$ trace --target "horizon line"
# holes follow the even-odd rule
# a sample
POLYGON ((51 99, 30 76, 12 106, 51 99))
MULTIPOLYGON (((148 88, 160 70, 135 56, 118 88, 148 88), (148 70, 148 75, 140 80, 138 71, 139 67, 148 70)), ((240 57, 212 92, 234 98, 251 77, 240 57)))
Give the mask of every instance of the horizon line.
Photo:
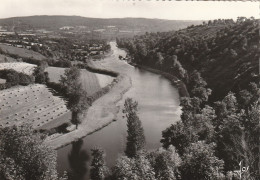
MULTIPOLYGON (((85 18, 100 19, 128 19, 126 18, 131 19, 131 18, 134 19, 155 19, 159 20, 174 21, 206 21, 218 19, 232 19, 234 20, 238 18, 239 17, 245 17, 243 16, 238 16, 235 18, 222 18, 206 19, 163 19, 159 18, 145 17, 101 17, 103 18, 99 17, 91 17, 87 16, 89 17, 78 15, 51 15, 44 14, 40 15, 30 15, 18 16, 4 17, 0 17, 0 19, 6 19, 17 18, 28 17, 45 16, 63 16, 74 17, 72 16, 85 18)), ((249 17, 255 17, 253 18, 257 19, 256 17, 252 16, 249 17)))

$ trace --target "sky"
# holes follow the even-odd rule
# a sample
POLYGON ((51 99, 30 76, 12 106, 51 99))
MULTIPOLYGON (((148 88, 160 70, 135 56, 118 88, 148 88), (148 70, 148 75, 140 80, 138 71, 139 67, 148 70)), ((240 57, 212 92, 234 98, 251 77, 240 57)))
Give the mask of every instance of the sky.
POLYGON ((164 0, 166 1, 158 0, 0 0, 0 18, 37 15, 74 15, 86 17, 105 18, 141 17, 148 18, 168 19, 173 20, 206 20, 222 18, 231 18, 235 19, 239 16, 252 17, 259 18, 260 10, 260 2, 253 2, 249 1, 245 2, 239 2, 235 1, 229 2, 209 1, 211 2, 193 1, 172 1, 164 0))

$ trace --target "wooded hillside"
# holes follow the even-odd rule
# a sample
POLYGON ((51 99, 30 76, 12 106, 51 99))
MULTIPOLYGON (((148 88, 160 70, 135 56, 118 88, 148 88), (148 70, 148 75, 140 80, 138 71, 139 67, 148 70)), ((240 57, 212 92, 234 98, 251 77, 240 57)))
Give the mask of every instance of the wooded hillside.
POLYGON ((250 82, 257 82, 259 77, 258 69, 259 37, 257 20, 253 19, 246 19, 241 17, 235 22, 232 20, 218 20, 210 21, 201 25, 191 26, 185 29, 174 32, 151 33, 147 33, 141 36, 137 36, 132 39, 117 39, 118 46, 128 50, 133 62, 143 65, 149 66, 175 75, 183 80, 188 85, 188 89, 191 90, 190 81, 190 77, 194 70, 198 70, 206 81, 208 85, 213 91, 210 99, 213 101, 222 99, 230 90, 237 92, 242 89, 246 88, 250 82))

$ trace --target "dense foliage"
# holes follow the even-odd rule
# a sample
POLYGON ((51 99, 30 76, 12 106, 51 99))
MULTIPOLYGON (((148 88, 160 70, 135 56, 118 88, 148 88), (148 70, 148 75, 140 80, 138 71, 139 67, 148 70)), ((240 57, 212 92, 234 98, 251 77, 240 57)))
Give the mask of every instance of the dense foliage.
POLYGON ((62 74, 60 81, 63 87, 63 92, 67 95, 69 100, 67 105, 68 107, 72 112, 72 123, 75 124, 77 129, 78 125, 81 121, 82 115, 83 117, 83 113, 89 106, 91 101, 86 92, 83 90, 82 85, 79 78, 80 78, 80 71, 81 70, 74 66, 70 68, 65 70, 64 77, 62 74))
POLYGON ((41 61, 41 62, 34 70, 33 74, 35 77, 35 81, 36 83, 45 84, 49 82, 48 72, 45 72, 45 70, 48 65, 45 61, 41 61))
POLYGON ((185 180, 189 180, 192 178, 193 180, 220 179, 224 179, 224 175, 221 173, 223 169, 223 165, 224 163, 223 161, 218 159, 214 154, 214 144, 207 144, 203 142, 199 141, 195 143, 193 143, 185 150, 185 154, 183 156, 183 164, 181 168, 182 174, 182 179, 185 180))
POLYGON ((42 134, 33 132, 29 126, 25 126, 21 127, 11 127, 0 129, 0 180, 10 180, 14 179, 25 180, 34 180, 38 179, 49 180, 57 180, 58 178, 56 167, 56 151, 48 147, 43 144, 44 137, 42 134))
POLYGON ((1 84, 0 89, 4 89, 9 88, 13 86, 20 85, 27 85, 31 84, 35 82, 35 80, 34 76, 25 74, 24 73, 20 73, 14 70, 10 69, 3 69, 5 70, 0 70, 0 77, 7 80, 5 84, 1 84))
POLYGON ((92 180, 103 180, 107 174, 108 172, 108 170, 106 166, 105 165, 105 159, 104 161, 105 155, 103 150, 98 148, 93 148, 95 149, 91 149, 93 159, 91 165, 91 171, 90 175, 92 180))
POLYGON ((125 153, 129 158, 131 158, 137 155, 138 151, 142 150, 143 149, 145 144, 145 140, 144 131, 140 120, 137 114, 138 103, 135 101, 134 103, 133 99, 129 98, 128 97, 125 101, 124 106, 123 113, 125 113, 127 120, 127 134, 128 132, 126 148, 125 153))
POLYGON ((207 24, 189 27, 175 32, 155 33, 147 33, 141 36, 137 36, 132 39, 117 39, 118 46, 127 49, 132 61, 138 64, 155 68, 172 74, 180 78, 188 85, 193 71, 197 70, 207 82, 209 87, 214 91, 210 97, 212 101, 219 100, 225 96, 231 90, 236 92, 241 88, 246 88, 251 81, 257 82, 258 74, 258 58, 257 54, 259 53, 258 42, 259 37, 257 20, 242 18, 238 18, 237 22, 230 20, 221 20, 211 21, 207 24))
MULTIPOLYGON (((71 62, 67 60, 59 59, 60 60, 49 59, 39 60, 31 58, 22 58, 22 61, 27 63, 34 64, 39 66, 43 63, 47 63, 49 66, 58 67, 68 68, 72 66, 71 62)), ((13 58, 17 58, 20 56, 9 54, 6 55, 13 57, 13 58)))
POLYGON ((238 178, 240 173, 239 169, 243 167, 250 167, 240 175, 242 179, 259 179, 260 175, 259 122, 260 96, 258 68, 258 39, 257 21, 252 18, 248 19, 240 17, 236 22, 229 20, 221 20, 211 21, 198 26, 191 26, 187 28, 176 32, 156 33, 150 33, 130 39, 125 39, 117 40, 119 46, 127 49, 132 62, 140 65, 147 66, 175 75, 185 83, 191 97, 181 97, 181 103, 182 111, 181 120, 164 130, 162 134, 163 137, 161 141, 166 149, 173 145, 182 159, 182 163, 179 169, 181 172, 181 179, 221 179, 225 178, 234 179, 238 178))
POLYGON ((116 164, 113 170, 113 177, 110 179, 119 180, 125 179, 134 180, 142 180, 144 179, 155 180, 155 174, 148 159, 146 158, 144 154, 139 154, 134 158, 128 158, 127 156, 123 156, 118 159, 116 164))

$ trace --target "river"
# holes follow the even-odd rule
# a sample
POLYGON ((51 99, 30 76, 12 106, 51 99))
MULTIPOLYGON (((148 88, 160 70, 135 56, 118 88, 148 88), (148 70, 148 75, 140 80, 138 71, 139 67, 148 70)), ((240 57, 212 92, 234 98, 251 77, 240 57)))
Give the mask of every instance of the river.
POLYGON ((106 153, 106 164, 110 167, 114 165, 118 157, 124 154, 127 132, 126 123, 126 119, 123 118, 122 109, 124 101, 127 97, 133 98, 134 100, 138 101, 138 108, 139 106, 138 114, 143 126, 146 139, 146 148, 149 150, 161 147, 160 139, 162 131, 180 119, 181 110, 179 104, 179 97, 177 89, 170 83, 170 81, 159 75, 134 67, 119 59, 119 55, 125 57, 126 52, 116 47, 116 42, 110 42, 112 54, 100 62, 96 62, 103 66, 114 71, 127 74, 132 79, 132 86, 130 90, 123 95, 123 98, 117 105, 121 108, 117 116, 117 120, 106 127, 88 136, 77 142, 73 143, 58 150, 57 168, 59 173, 65 171, 74 173, 77 180, 87 180, 89 175, 89 167, 91 163, 91 149, 95 147, 100 147, 104 149, 106 153))

